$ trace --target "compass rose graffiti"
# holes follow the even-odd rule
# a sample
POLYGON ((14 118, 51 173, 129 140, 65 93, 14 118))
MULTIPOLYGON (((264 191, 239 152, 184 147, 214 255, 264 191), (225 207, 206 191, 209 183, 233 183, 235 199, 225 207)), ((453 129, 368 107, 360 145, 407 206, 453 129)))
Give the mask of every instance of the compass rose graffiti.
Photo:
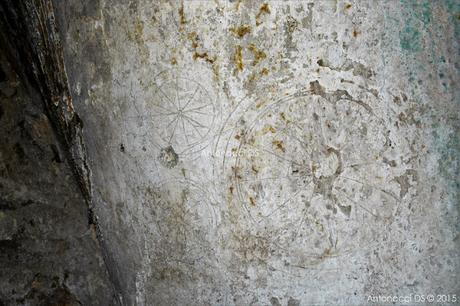
POLYGON ((215 107, 213 99, 207 90, 198 82, 173 71, 165 71, 156 77, 155 82, 155 93, 154 97, 150 103, 153 128, 154 132, 158 135, 162 147, 172 147, 179 156, 193 153, 202 150, 207 144, 209 140, 209 136, 215 121, 215 107))

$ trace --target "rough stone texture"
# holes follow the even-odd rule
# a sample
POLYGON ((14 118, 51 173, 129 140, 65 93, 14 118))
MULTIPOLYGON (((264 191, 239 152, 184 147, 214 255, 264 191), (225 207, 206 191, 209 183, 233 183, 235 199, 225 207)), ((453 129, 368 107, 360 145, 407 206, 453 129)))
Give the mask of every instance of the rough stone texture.
POLYGON ((115 286, 124 305, 252 305, 367 304, 368 296, 422 294, 459 294, 459 123, 458 76, 459 1, 231 1, 121 1, 112 0, 54 1, 54 8, 61 33, 74 104, 85 125, 84 135, 92 173, 93 201, 108 255, 107 262, 115 286))
POLYGON ((88 208, 65 153, 54 132, 50 121, 45 111, 43 102, 40 94, 27 79, 21 77, 12 69, 20 67, 17 63, 11 64, 7 59, 2 45, 0 52, 0 255, 0 305, 114 305, 114 291, 107 272, 95 234, 94 227, 88 225, 88 208))
POLYGON ((79 117, 74 111, 64 65, 63 54, 58 33, 56 27, 53 8, 51 0, 27 0, 21 1, 5 0, 0 3, 0 24, 2 43, 10 62, 15 64, 17 73, 30 82, 40 94, 47 113, 55 129, 58 133, 59 139, 63 144, 68 158, 86 201, 90 205, 90 193, 89 171, 86 161, 86 152, 82 138, 82 123, 79 117))

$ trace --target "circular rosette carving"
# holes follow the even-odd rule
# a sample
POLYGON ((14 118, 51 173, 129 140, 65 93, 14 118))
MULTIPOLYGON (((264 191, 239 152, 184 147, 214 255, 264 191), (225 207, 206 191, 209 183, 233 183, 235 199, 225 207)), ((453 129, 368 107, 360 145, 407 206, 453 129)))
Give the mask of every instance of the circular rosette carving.
POLYGON ((152 274, 159 278, 164 271, 176 271, 173 273, 189 273, 204 265, 210 265, 209 259, 214 257, 209 243, 215 238, 219 219, 218 208, 207 190, 192 180, 171 178, 155 184, 145 189, 146 205, 143 209, 146 241, 150 246, 146 249, 153 250, 154 254, 147 255, 154 262, 152 274))
POLYGON ((251 231, 267 233, 278 251, 286 250, 293 264, 302 265, 302 258, 318 259, 348 251, 368 242, 368 231, 362 228, 363 222, 386 222, 393 217, 398 203, 396 196, 384 188, 385 166, 379 157, 386 143, 383 121, 374 114, 372 108, 363 102, 355 100, 347 93, 337 91, 335 96, 325 93, 313 94, 311 90, 286 97, 265 107, 248 121, 244 114, 234 132, 232 173, 236 197, 247 213, 253 224, 251 231), (374 184, 380 176, 383 185, 374 184), (351 218, 360 222, 350 222, 351 218), (309 250, 310 254, 305 254, 305 250, 309 250))
POLYGON ((172 147, 179 156, 183 156, 195 153, 201 150, 209 144, 211 137, 214 124, 216 120, 216 110, 214 98, 210 93, 196 78, 192 78, 183 73, 177 71, 169 70, 157 75, 152 86, 153 90, 153 97, 146 103, 149 107, 148 113, 151 118, 152 132, 155 133, 158 144, 163 148, 172 147))

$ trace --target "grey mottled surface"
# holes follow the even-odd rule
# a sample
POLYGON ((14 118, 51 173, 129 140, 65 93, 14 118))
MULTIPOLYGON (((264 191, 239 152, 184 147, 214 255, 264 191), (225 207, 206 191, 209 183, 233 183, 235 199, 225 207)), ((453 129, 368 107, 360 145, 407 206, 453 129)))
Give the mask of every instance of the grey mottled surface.
POLYGON ((54 1, 75 107, 85 125, 84 136, 92 172, 93 200, 109 257, 108 264, 115 285, 125 305, 253 305, 366 304, 370 295, 459 294, 459 136, 458 65, 459 1, 221 1, 54 1))
POLYGON ((0 305, 113 305, 114 291, 107 272, 96 237, 94 229, 88 225, 88 213, 86 204, 63 149, 58 141, 44 108, 40 95, 28 81, 18 76, 6 58, 3 47, 0 50, 0 295, 0 305))

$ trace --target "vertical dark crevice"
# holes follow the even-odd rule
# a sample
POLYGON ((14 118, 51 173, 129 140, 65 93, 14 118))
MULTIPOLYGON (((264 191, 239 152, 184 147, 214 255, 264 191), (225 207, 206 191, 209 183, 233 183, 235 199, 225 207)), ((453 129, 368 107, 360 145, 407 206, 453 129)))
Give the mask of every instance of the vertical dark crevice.
POLYGON ((107 255, 102 235, 98 225, 97 216, 93 213, 90 172, 82 134, 83 122, 73 108, 67 75, 65 70, 63 53, 55 20, 52 4, 50 0, 1 0, 0 5, 0 45, 16 73, 21 77, 27 79, 40 94, 48 116, 69 161, 88 208, 88 222, 96 231, 98 240, 111 281, 113 287, 115 283, 107 265, 107 255))

